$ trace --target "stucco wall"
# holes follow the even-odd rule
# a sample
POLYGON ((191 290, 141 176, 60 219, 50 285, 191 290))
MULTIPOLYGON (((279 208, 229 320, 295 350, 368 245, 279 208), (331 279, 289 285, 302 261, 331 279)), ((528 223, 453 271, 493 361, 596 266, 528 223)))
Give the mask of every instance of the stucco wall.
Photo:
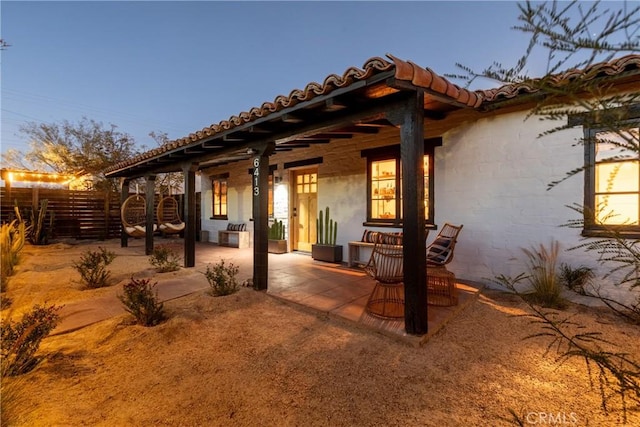
MULTIPOLYGON (((575 267, 583 265, 599 268, 596 256, 580 250, 566 251, 582 242, 579 230, 560 226, 572 219, 578 219, 578 214, 566 206, 583 201, 583 175, 578 175, 548 191, 548 183, 565 176, 566 172, 581 166, 584 158, 583 147, 573 145, 582 135, 582 128, 576 128, 540 138, 539 134, 555 124, 533 117, 525 120, 525 113, 517 112, 482 119, 459 126, 443 135, 443 146, 435 148, 435 222, 440 227, 446 222, 464 225, 450 269, 460 278, 488 283, 498 274, 514 276, 526 270, 522 249, 542 244, 549 245, 554 238, 561 243, 560 261, 575 267)), ((338 244, 344 245, 344 261, 348 257, 347 242, 360 239, 365 228, 386 231, 401 231, 397 229, 366 227, 362 224, 366 219, 366 160, 359 155, 362 149, 399 143, 397 130, 392 129, 380 134, 320 145, 271 156, 270 164, 277 164, 283 180, 275 189, 286 193, 285 200, 289 197, 289 171, 282 168, 285 162, 322 156, 324 160, 318 167, 318 208, 331 207, 331 217, 339 222, 338 244)), ((210 230, 210 241, 217 242, 217 230, 226 228, 227 222, 245 222, 253 231, 249 168, 247 161, 204 172, 202 184, 203 230, 210 230), (207 175, 229 172, 229 221, 211 220, 211 184, 207 175)), ((275 206, 276 218, 288 221, 289 207, 287 202, 275 206)), ((428 241, 434 240, 436 231, 430 233, 428 241)))

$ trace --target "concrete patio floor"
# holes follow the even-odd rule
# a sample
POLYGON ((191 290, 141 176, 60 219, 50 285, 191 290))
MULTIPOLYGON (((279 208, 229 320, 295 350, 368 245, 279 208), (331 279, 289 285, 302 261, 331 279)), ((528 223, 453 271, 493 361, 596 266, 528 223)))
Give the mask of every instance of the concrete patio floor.
MULTIPOLYGON (((404 329, 404 320, 384 320, 365 313, 365 304, 374 287, 375 282, 361 268, 349 268, 342 264, 327 263, 313 260, 308 253, 292 252, 284 254, 269 254, 269 270, 267 294, 280 300, 331 318, 350 322, 364 328, 384 334, 392 338, 417 346, 422 345, 458 313, 474 301, 479 293, 480 287, 474 284, 457 283, 459 304, 451 307, 428 306, 428 333, 423 336, 408 335, 404 329)), ((253 248, 242 249, 222 247, 212 243, 198 243, 196 247, 196 268, 206 268, 206 264, 216 262, 221 258, 240 266, 240 280, 247 280, 252 276, 253 248)))

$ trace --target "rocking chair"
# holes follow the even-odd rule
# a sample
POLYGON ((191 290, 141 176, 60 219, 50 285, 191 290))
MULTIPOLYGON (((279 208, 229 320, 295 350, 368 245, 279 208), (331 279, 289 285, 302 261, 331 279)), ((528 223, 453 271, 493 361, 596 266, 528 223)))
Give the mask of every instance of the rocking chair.
POLYGON ((172 234, 179 233, 185 229, 185 222, 182 221, 179 212, 179 208, 177 200, 170 196, 168 196, 161 199, 157 207, 157 218, 160 231, 166 234, 172 234))
POLYGON ((404 317, 404 294, 403 271, 403 247, 399 245, 384 244, 385 241, 389 241, 384 233, 380 233, 374 246, 369 262, 364 268, 365 272, 373 278, 376 282, 375 286, 367 302, 365 309, 367 313, 373 316, 385 319, 398 319, 404 317))
MULTIPOLYGON (((142 195, 135 194, 127 198, 121 206, 121 219, 124 231, 129 235, 133 237, 144 237, 146 234, 146 200, 142 195)), ((155 223, 153 227, 154 232, 157 227, 155 223)))

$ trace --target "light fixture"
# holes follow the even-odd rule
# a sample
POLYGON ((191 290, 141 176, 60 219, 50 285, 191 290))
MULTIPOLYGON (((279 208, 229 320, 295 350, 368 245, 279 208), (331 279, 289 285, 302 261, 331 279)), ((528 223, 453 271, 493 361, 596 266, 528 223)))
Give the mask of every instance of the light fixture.
POLYGON ((247 154, 250 155, 254 155, 258 153, 259 152, 255 149, 250 147, 248 147, 246 151, 247 154))

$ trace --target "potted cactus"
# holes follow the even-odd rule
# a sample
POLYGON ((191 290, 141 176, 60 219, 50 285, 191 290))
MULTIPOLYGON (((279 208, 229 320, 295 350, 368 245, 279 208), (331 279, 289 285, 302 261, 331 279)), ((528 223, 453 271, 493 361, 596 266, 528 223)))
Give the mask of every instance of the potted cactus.
POLYGON ((324 216, 322 209, 319 213, 317 220, 317 244, 312 245, 312 259, 328 262, 341 262, 342 260, 343 247, 340 245, 336 245, 337 233, 338 226, 337 222, 330 218, 330 211, 329 207, 326 207, 324 216))
POLYGON ((287 252, 287 240, 285 240, 285 228, 283 224, 282 220, 275 220, 269 228, 268 237, 268 253, 281 254, 287 252))

